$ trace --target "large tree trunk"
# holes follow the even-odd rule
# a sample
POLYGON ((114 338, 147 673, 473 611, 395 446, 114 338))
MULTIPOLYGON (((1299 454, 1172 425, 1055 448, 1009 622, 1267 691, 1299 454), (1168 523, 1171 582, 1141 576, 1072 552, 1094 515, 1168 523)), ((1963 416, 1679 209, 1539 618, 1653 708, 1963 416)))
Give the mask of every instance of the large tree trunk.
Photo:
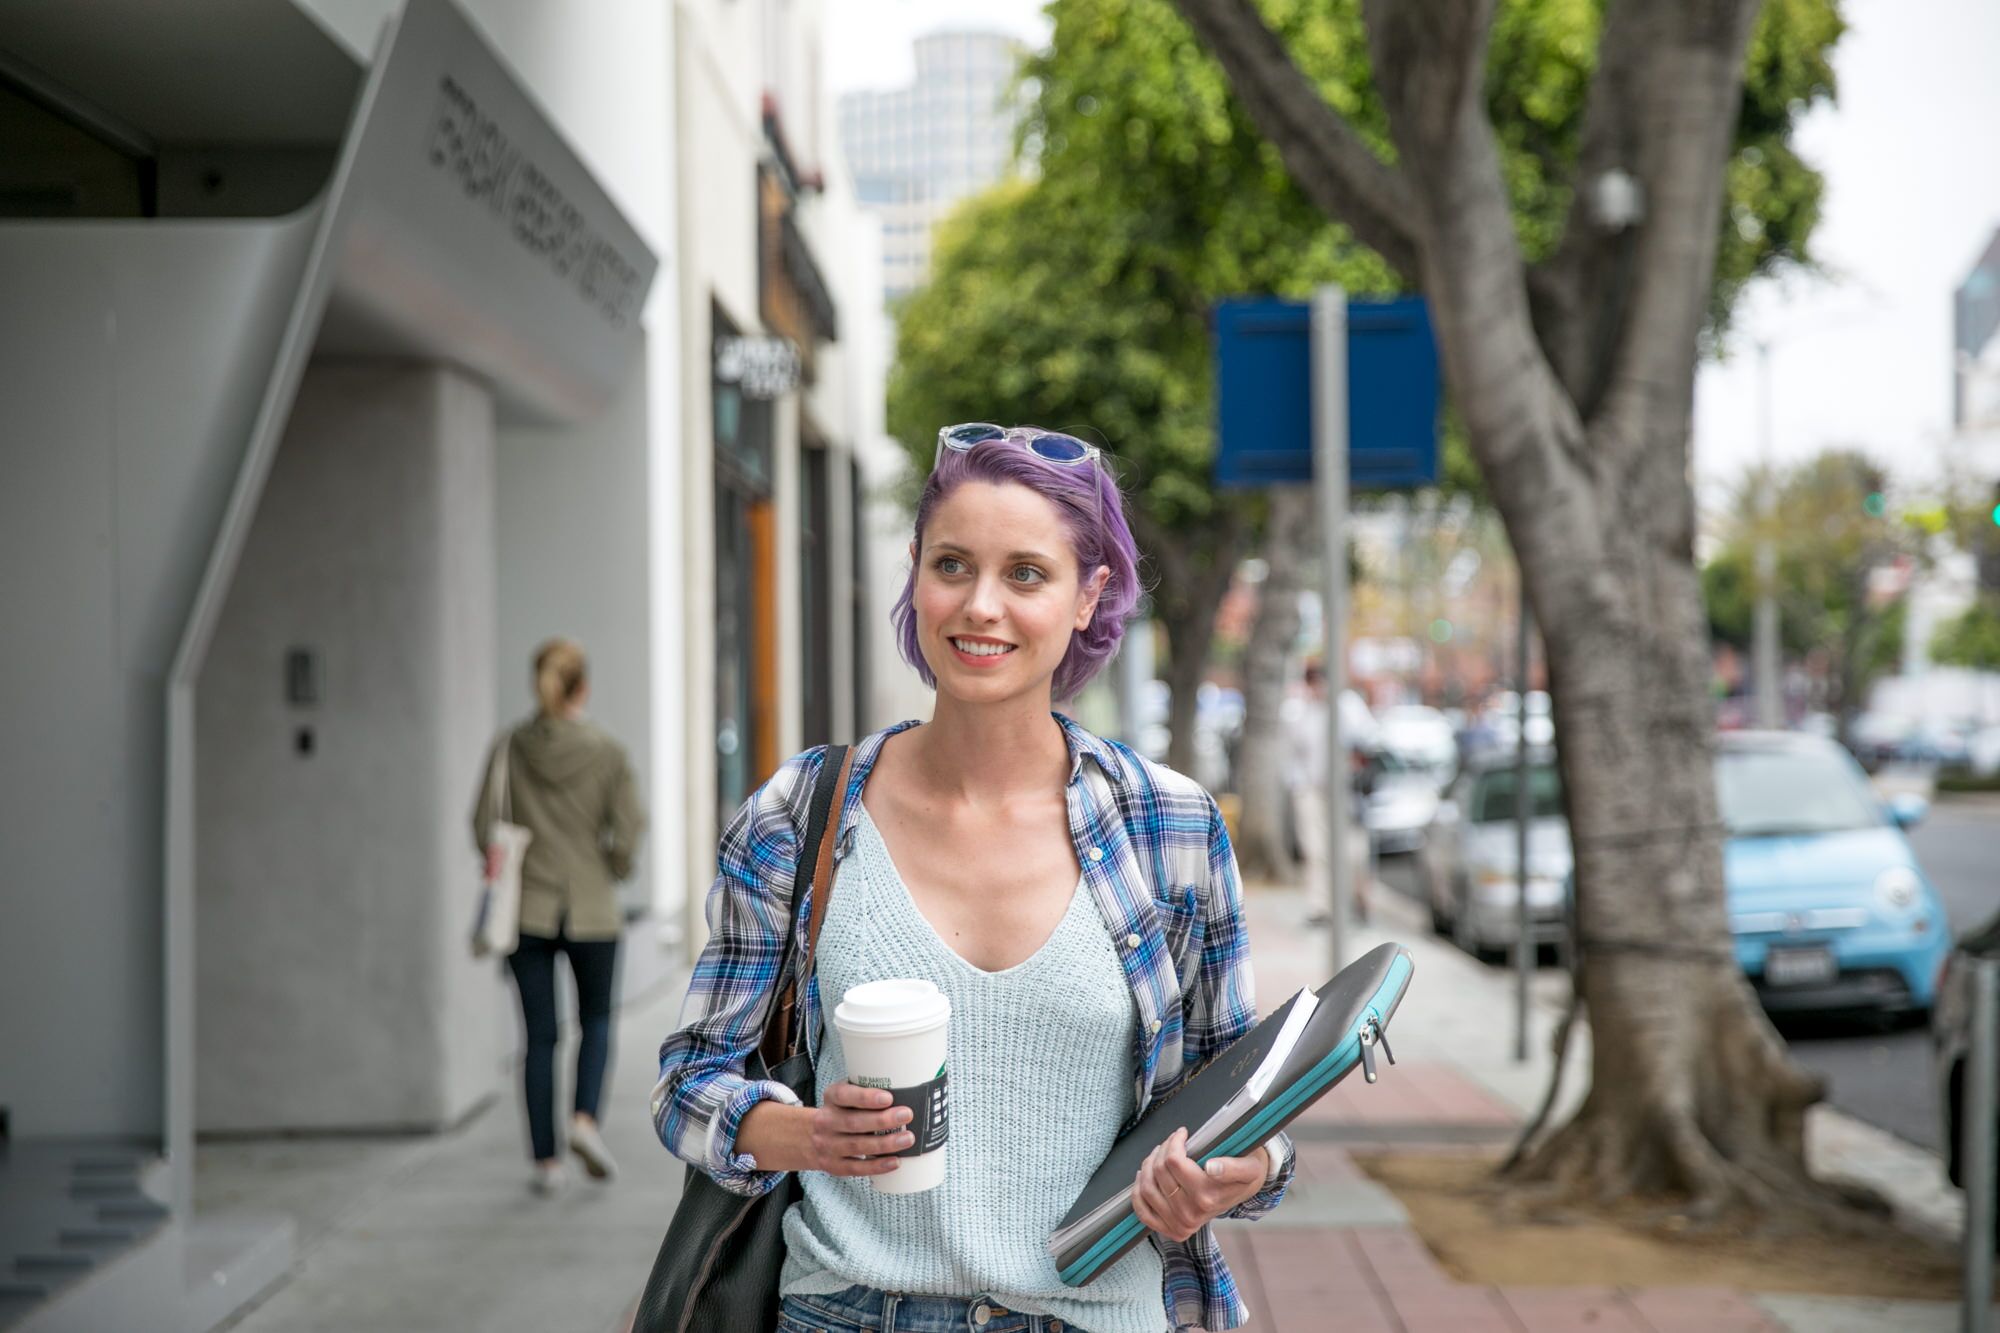
POLYGON ((1484 93, 1492 0, 1364 0, 1376 86, 1386 110, 1398 163, 1383 163, 1296 67, 1250 0, 1176 0, 1304 191, 1428 296, 1450 391, 1520 564, 1547 651, 1578 880, 1581 994, 1594 1036, 1593 1085, 1579 1113, 1524 1159, 1522 1175, 1603 1199, 1660 1193, 1691 1196, 1700 1209, 1800 1206, 1847 1219, 1841 1198, 1806 1175, 1801 1124, 1820 1088, 1793 1066, 1735 964, 1726 914, 1712 760, 1705 624, 1693 562, 1694 510, 1687 455, 1697 342, 1707 307, 1754 0, 1609 0, 1578 153, 1572 213, 1559 250, 1531 271, 1522 258, 1484 93), (1646 216, 1629 231, 1606 230, 1590 215, 1591 182, 1614 167, 1639 182, 1646 216))
POLYGON ((1258 612, 1245 650, 1243 675, 1244 719, 1236 766, 1240 811, 1234 844, 1243 874, 1290 880, 1295 870, 1288 837, 1285 761, 1288 746, 1282 714, 1292 650, 1300 627, 1298 603, 1315 545, 1311 488, 1300 486, 1282 486, 1271 489, 1264 554, 1268 573, 1259 588, 1258 612))
POLYGON ((1220 509, 1206 533, 1168 532, 1135 507, 1131 516, 1135 533, 1158 576, 1152 595, 1154 614, 1166 629, 1168 644, 1165 678, 1170 688, 1168 767, 1191 774, 1195 765, 1195 729, 1197 693, 1206 673, 1214 631, 1214 622, 1241 552, 1246 525, 1239 505, 1231 503, 1220 509))
POLYGON ((1658 516, 1680 512, 1685 484, 1670 448, 1657 450, 1604 505, 1602 519, 1565 562, 1557 533, 1529 583, 1546 647, 1579 885, 1580 997, 1591 1020, 1593 1086, 1577 1116, 1523 1161, 1519 1174, 1607 1201, 1637 1193, 1687 1195, 1699 1211, 1818 1197, 1804 1178, 1803 1113, 1821 1095, 1817 1082, 1793 1068, 1735 961, 1726 917, 1708 705, 1705 621, 1693 568, 1672 549, 1683 538, 1658 516))

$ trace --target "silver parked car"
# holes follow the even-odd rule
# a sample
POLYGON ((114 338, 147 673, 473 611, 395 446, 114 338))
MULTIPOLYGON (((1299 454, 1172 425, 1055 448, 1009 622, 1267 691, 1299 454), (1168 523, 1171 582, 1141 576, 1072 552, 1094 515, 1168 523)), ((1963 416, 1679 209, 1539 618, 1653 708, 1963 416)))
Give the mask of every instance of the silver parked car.
MULTIPOLYGON (((1435 823, 1420 852, 1421 878, 1428 891, 1434 928, 1477 956, 1511 948, 1517 937, 1521 888, 1515 815, 1516 759, 1511 752, 1487 751, 1471 759, 1439 805, 1435 823)), ((1565 933, 1572 854, 1553 750, 1542 748, 1529 751, 1529 783, 1531 803, 1526 884, 1533 940, 1537 943, 1558 943, 1565 933)))

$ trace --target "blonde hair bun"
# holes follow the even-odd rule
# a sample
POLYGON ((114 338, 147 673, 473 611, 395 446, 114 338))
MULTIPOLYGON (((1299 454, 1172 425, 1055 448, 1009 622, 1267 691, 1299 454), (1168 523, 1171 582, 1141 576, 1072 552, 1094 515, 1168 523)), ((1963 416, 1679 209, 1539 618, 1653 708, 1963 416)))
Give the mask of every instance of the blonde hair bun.
POLYGON ((534 660, 534 689, 541 711, 552 716, 575 699, 587 679, 587 662, 582 648, 572 640, 557 638, 546 641, 538 648, 534 660))

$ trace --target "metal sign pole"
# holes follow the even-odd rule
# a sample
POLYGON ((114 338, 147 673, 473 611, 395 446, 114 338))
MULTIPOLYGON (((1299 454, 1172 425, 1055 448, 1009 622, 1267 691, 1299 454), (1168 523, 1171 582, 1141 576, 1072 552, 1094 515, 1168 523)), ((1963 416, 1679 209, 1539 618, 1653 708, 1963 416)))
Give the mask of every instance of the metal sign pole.
POLYGON ((1348 498, 1348 455, 1347 308, 1344 290, 1335 284, 1318 288, 1311 303, 1311 332, 1313 469, 1322 536, 1324 677, 1327 691, 1325 810, 1331 894, 1329 932, 1329 976, 1345 964, 1345 940, 1352 897, 1348 841, 1351 773, 1341 732, 1341 698, 1346 686, 1347 556, 1345 533, 1348 498))
POLYGON ((1517 715, 1518 719, 1515 798, 1516 836, 1517 937, 1514 950, 1516 1016, 1514 1058, 1519 1063, 1528 1059, 1528 1002, 1535 950, 1529 895, 1529 839, 1533 805, 1530 778, 1528 727, 1529 662, 1532 630, 1531 617, 1523 576, 1519 602, 1519 619, 1516 664, 1517 715))
POLYGON ((1993 1273, 1995 1240, 1996 1148, 1996 1063, 2000 1063, 2000 960, 1967 956, 1971 972, 1972 1023, 1959 1122, 1966 1214, 1964 1237, 1964 1308, 1961 1327, 1968 1333, 1989 1333, 1992 1328, 1993 1273))

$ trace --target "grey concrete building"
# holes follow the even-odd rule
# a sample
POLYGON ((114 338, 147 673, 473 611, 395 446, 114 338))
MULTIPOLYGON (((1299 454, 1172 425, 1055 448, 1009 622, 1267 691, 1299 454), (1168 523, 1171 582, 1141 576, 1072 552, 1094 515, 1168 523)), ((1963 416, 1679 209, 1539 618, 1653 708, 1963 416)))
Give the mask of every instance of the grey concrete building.
MULTIPOLYGON (((671 24, 644 3, 596 6, 556 31, 516 5, 483 5, 485 28, 448 0, 16 5, 0 31, 0 389, 9 425, 0 435, 0 624, 0 847, 7 854, 0 976, 0 1325, 38 1330, 209 1329, 290 1265, 289 1220, 197 1208, 196 1135, 445 1128, 504 1089, 516 1021, 496 971, 465 948, 477 878, 465 820, 481 755, 498 722, 525 712, 528 645, 562 631, 593 648, 599 719, 625 741, 655 805, 663 785, 654 754, 679 750, 681 649, 678 577, 665 595, 653 575, 681 542, 676 443, 680 370, 674 300, 651 300, 674 230, 671 24)), ((635 908, 686 897, 678 855, 634 888, 635 908)))
POLYGON ((503 972, 465 948, 478 881, 466 815, 493 730, 527 712, 530 649, 557 632, 583 641, 592 659, 592 713, 630 754, 652 823, 639 876, 625 888, 631 947, 684 958, 695 948, 721 820, 789 752, 917 711, 885 645, 904 523, 885 496, 900 459, 881 431, 886 349, 878 323, 881 251, 832 148, 812 0, 615 0, 561 7, 504 0, 106 0, 15 6, 0 29, 0 519, 0 624, 0 838, 9 926, 0 930, 0 1328, 208 1330, 292 1263, 292 1219, 204 1203, 194 1152, 270 1135, 436 1132, 513 1092, 519 1018, 503 972))

